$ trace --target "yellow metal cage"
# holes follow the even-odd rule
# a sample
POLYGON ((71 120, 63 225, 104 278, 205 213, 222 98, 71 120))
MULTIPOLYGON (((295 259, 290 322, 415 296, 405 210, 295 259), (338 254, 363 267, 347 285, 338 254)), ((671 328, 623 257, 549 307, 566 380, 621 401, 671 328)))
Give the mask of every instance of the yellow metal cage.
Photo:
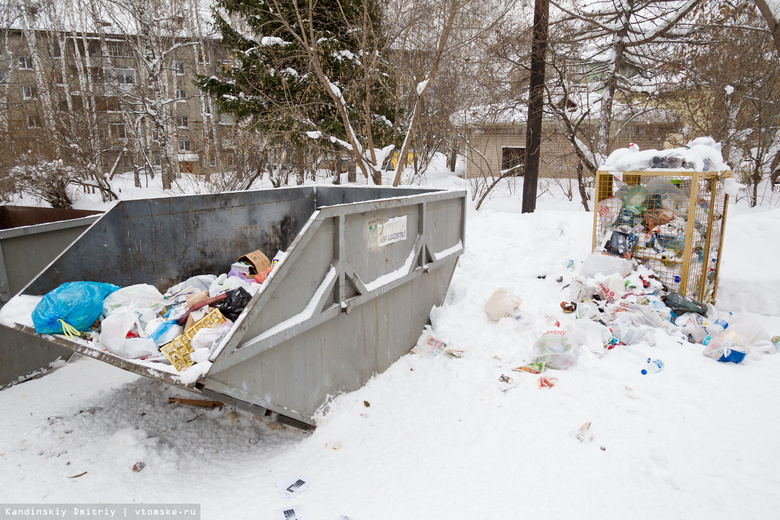
POLYGON ((605 251, 634 259, 654 271, 666 288, 705 303, 714 303, 717 294, 718 276, 727 210, 728 195, 724 191, 723 180, 731 176, 731 171, 713 172, 698 172, 655 169, 647 171, 630 171, 620 172, 599 170, 596 174, 594 223, 592 251, 605 251))

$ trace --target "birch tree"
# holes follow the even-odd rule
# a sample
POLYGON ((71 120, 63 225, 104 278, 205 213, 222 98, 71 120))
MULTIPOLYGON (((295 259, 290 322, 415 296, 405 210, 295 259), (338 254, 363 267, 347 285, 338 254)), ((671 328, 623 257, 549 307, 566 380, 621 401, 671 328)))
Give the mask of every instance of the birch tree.
POLYGON ((400 55, 419 55, 424 57, 423 67, 411 71, 412 83, 411 87, 412 107, 404 126, 406 130, 394 174, 393 186, 399 185, 424 106, 425 99, 435 84, 444 64, 478 42, 485 42, 496 31, 499 24, 520 4, 514 0, 502 0, 490 2, 479 0, 398 0, 393 9, 397 21, 396 35, 393 40, 393 47, 400 49, 400 55))
POLYGON ((731 166, 737 179, 748 186, 748 202, 755 206, 761 201, 760 184, 765 181, 774 186, 780 174, 780 61, 772 38, 755 6, 749 3, 735 5, 724 1, 712 1, 703 5, 696 19, 696 24, 704 29, 704 38, 711 44, 681 50, 675 57, 685 72, 680 81, 681 93, 680 99, 692 135, 710 135, 721 143, 724 157, 731 166))
MULTIPOLYGON (((684 42, 693 43, 691 27, 679 24, 691 12, 700 0, 625 0, 618 2, 610 0, 597 0, 586 5, 578 5, 551 0, 561 15, 551 25, 559 29, 550 42, 558 42, 558 55, 564 56, 573 51, 582 66, 580 76, 573 82, 587 85, 588 108, 597 103, 598 108, 591 108, 598 120, 594 141, 590 147, 576 135, 571 136, 578 154, 587 170, 594 172, 609 152, 614 134, 612 127, 616 119, 615 108, 620 101, 631 110, 645 111, 653 106, 652 100, 662 92, 662 78, 657 72, 668 56, 663 46, 684 42), (641 104, 632 103, 638 98, 642 100, 641 104)), ((575 120, 564 124, 573 128, 582 128, 575 120)), ((557 114, 565 119, 565 111, 557 114)), ((570 90, 566 95, 570 96, 574 93, 570 90)))

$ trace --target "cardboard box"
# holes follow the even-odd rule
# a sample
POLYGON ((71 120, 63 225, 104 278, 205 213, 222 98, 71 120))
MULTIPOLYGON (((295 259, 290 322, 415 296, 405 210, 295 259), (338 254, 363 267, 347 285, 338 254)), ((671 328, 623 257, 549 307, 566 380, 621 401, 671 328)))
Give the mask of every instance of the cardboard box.
POLYGON ((259 250, 255 250, 242 256, 237 259, 238 262, 245 262, 251 265, 249 274, 254 275, 262 272, 267 268, 271 266, 271 262, 263 252, 259 250))

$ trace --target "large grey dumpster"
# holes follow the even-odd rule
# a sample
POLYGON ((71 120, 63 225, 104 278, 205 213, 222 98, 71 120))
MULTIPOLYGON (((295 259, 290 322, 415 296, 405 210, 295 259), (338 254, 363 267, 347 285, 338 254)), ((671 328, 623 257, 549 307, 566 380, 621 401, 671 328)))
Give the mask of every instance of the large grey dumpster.
MULTIPOLYGON (((127 360, 95 349, 86 342, 61 336, 45 336, 48 340, 134 372, 192 390, 254 412, 274 413, 313 425, 315 413, 331 395, 361 387, 373 374, 382 372, 413 347, 428 319, 431 307, 442 303, 459 255, 463 252, 466 196, 463 191, 369 187, 327 187, 317 186, 122 202, 109 211, 21 293, 40 296, 67 281, 90 280, 125 286, 146 282, 163 290, 195 274, 226 272, 233 260, 258 248, 272 255, 279 249, 288 252, 211 356, 212 365, 194 380, 188 372, 177 373, 170 367, 156 368, 145 362, 127 360)), ((17 328, 33 335, 32 329, 17 324, 17 328)))
MULTIPOLYGON (((5 205, 0 207, 0 307, 23 288, 98 218, 100 212, 95 211, 29 207, 5 205)), ((0 388, 24 380, 30 376, 41 372, 59 359, 67 359, 73 352, 36 337, 32 338, 18 331, 4 327, 0 331, 0 388)))

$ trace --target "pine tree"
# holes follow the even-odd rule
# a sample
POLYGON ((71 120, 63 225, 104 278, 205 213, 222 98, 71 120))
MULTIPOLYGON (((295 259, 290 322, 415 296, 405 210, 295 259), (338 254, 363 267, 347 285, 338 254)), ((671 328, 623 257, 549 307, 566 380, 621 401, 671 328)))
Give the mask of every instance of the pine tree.
POLYGON ((231 53, 231 63, 225 65, 221 77, 200 77, 200 87, 213 96, 220 110, 245 120, 271 140, 287 140, 301 150, 309 138, 324 138, 346 150, 366 176, 380 182, 379 170, 381 163, 373 153, 375 148, 391 144, 394 112, 391 95, 395 91, 394 78, 383 56, 384 48, 379 7, 375 0, 333 0, 298 2, 294 0, 218 0, 215 15, 216 24, 223 37, 223 44, 231 53))

